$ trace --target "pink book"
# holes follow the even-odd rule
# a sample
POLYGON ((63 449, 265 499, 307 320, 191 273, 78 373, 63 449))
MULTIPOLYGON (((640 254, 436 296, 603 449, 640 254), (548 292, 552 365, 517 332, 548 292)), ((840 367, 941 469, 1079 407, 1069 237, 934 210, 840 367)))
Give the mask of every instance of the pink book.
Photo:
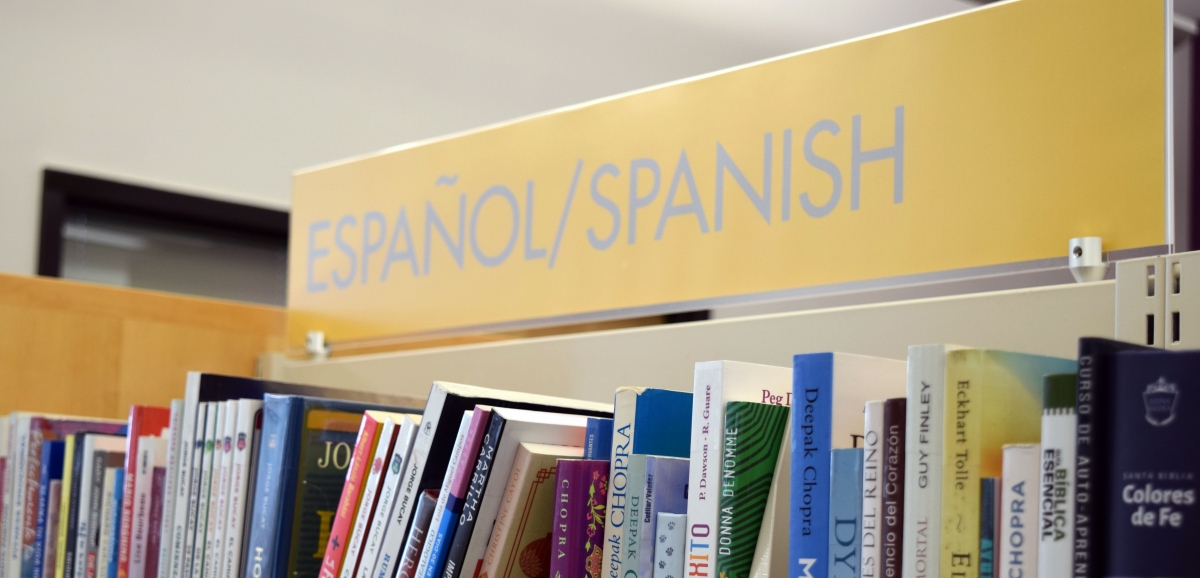
POLYGON ((151 493, 151 506, 148 523, 146 559, 144 573, 145 578, 154 578, 158 576, 158 564, 164 503, 164 498, 166 479, 166 467, 155 467, 153 475, 151 493))
POLYGON ((382 412, 370 410, 364 413, 340 498, 319 574, 319 578, 337 578, 342 565, 352 523, 357 511, 367 470, 375 450, 379 430, 386 417, 382 412))

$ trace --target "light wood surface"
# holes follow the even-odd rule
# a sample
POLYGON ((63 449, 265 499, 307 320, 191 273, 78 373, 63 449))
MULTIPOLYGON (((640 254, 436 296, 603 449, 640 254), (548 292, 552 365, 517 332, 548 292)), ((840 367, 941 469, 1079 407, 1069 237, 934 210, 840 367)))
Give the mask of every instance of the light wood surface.
POLYGON ((279 308, 50 279, 0 274, 0 412, 23 410, 118 418, 126 417, 130 404, 168 405, 171 399, 183 396, 186 372, 192 370, 254 377, 257 359, 263 352, 284 350, 285 311, 279 308))

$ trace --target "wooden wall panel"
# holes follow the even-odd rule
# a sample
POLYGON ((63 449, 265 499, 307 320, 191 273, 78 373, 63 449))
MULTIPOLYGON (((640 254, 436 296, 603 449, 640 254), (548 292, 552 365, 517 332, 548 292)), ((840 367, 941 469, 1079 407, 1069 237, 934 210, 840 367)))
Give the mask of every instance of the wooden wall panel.
POLYGON ((197 370, 253 377, 258 356, 267 351, 281 351, 284 345, 284 309, 42 278, 31 278, 0 274, 0 413, 24 410, 118 418, 126 416, 130 404, 166 405, 183 394, 186 371, 197 370))

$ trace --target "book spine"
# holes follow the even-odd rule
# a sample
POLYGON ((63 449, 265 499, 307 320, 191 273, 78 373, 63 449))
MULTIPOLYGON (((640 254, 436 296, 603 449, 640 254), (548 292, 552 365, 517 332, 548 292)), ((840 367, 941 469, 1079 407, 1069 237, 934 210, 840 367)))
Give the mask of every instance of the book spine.
POLYGON ((48 494, 47 538, 43 560, 43 571, 39 578, 53 578, 57 571, 56 567, 57 553, 57 538, 60 521, 62 486, 62 480, 52 480, 50 484, 50 490, 48 494))
POLYGON ((42 459, 42 465, 39 483, 39 491, 37 501, 36 533, 34 547, 33 566, 29 575, 34 578, 41 578, 43 569, 43 557, 46 540, 46 526, 49 502, 50 471, 49 464, 51 458, 50 454, 51 444, 45 444, 42 459))
POLYGON ((977 350, 959 350, 948 354, 946 377, 947 385, 943 417, 945 432, 943 444, 941 576, 948 578, 956 572, 966 572, 969 577, 977 574, 979 539, 979 499, 982 444, 982 396, 984 386, 981 373, 981 352, 977 350))
POLYGON ((518 450, 513 462, 500 508, 489 538, 487 548, 482 558, 481 564, 472 577, 476 578, 480 576, 497 577, 499 573, 502 551, 506 546, 504 542, 514 522, 519 517, 518 506, 524 491, 533 461, 533 455, 525 448, 518 450))
POLYGON ((1026 578, 1037 578, 1038 558, 1038 513, 1037 509, 1040 465, 1039 447, 1035 444, 1018 444, 1004 446, 1001 499, 999 576, 1022 576, 1026 578))
POLYGON ((233 441, 233 457, 231 465, 229 504, 221 577, 232 578, 241 570, 244 541, 247 527, 246 519, 251 515, 249 502, 250 494, 250 485, 253 481, 251 472, 256 426, 261 423, 262 400, 238 400, 236 432, 233 441))
POLYGON ((416 578, 426 578, 430 566, 433 562, 433 558, 442 526, 442 520, 445 516, 460 463, 461 456, 464 450, 472 420, 472 412, 467 412, 462 419, 456 440, 439 493, 437 506, 434 511, 425 544, 415 574, 416 578))
POLYGON ((160 535, 158 558, 160 562, 156 573, 146 574, 145 578, 170 578, 170 561, 172 553, 172 539, 174 535, 174 518, 177 490, 185 446, 181 446, 181 440, 184 436, 184 401, 176 399, 171 401, 170 412, 170 422, 167 438, 169 445, 162 507, 163 513, 160 526, 154 526, 160 535))
POLYGON ((161 557, 161 543, 165 541, 165 532, 154 531, 155 528, 164 528, 164 518, 167 511, 167 497, 169 493, 167 489, 171 468, 167 467, 155 467, 151 479, 150 505, 148 523, 150 530, 148 534, 146 556, 144 563, 144 577, 151 578, 158 575, 161 557))
POLYGON ((285 445, 290 438, 288 429, 292 424, 294 398, 266 396, 263 403, 263 438, 252 502, 253 509, 250 513, 251 527, 244 576, 275 578, 281 548, 279 542, 282 505, 278 494, 283 483, 282 471, 285 461, 285 445))
POLYGON ((880 555, 880 577, 885 578, 900 578, 903 565, 903 558, 905 503, 905 478, 907 398, 888 399, 884 406, 884 423, 883 452, 881 476, 882 502, 881 506, 880 555))
POLYGON ((214 449, 214 468, 208 527, 209 542, 207 548, 210 553, 205 566, 205 578, 219 578, 224 568, 225 546, 225 534, 228 524, 230 483, 233 455, 233 441, 238 425, 238 400, 227 400, 222 411, 223 428, 219 432, 214 449))
POLYGON ((620 576, 624 578, 636 578, 640 563, 640 543, 643 530, 641 522, 645 504, 647 456, 642 454, 634 454, 629 457, 628 478, 626 493, 626 518, 620 569, 620 576))
POLYGON ((870 401, 865 404, 864 412, 863 465, 862 495, 861 560, 860 578, 880 578, 882 509, 883 493, 881 472, 886 434, 884 428, 884 401, 870 401))
POLYGON ((101 496, 101 505, 98 526, 100 531, 95 552, 96 559, 94 576, 101 578, 108 578, 108 566, 111 561, 109 555, 112 545, 112 527, 110 520, 114 514, 114 510, 116 490, 116 468, 106 468, 105 475, 105 480, 101 496))
POLYGON ((945 363, 945 347, 935 346, 911 346, 909 353, 907 388, 907 412, 905 446, 905 478, 903 508, 903 526, 902 577, 907 578, 938 578, 940 573, 942 477, 942 458, 944 435, 943 413, 946 392, 945 363))
POLYGON ((677 578, 683 576, 684 570, 684 554, 686 519, 686 514, 659 513, 656 526, 654 578, 677 578))
POLYGON ((212 491, 215 451, 218 437, 223 430, 223 403, 210 401, 207 414, 201 459, 200 476, 195 511, 193 551, 190 578, 204 578, 210 540, 208 536, 212 491))
MULTIPOLYGON (((178 443, 178 470, 170 473, 176 480, 172 501, 173 505, 170 545, 170 555, 167 559, 167 578, 185 578, 184 573, 187 544, 188 515, 194 468, 198 468, 199 464, 195 463, 197 435, 203 437, 204 406, 189 399, 184 405, 182 421, 182 434, 178 443)), ((189 381, 195 378, 189 374, 189 381)))
POLYGON ((129 409, 124 486, 121 490, 122 494, 122 508, 119 541, 119 555, 117 571, 117 578, 128 578, 130 570, 135 509, 138 504, 136 499, 138 475, 138 464, 140 441, 141 436, 159 436, 170 423, 171 412, 165 408, 133 405, 129 409))
POLYGON ((86 457, 85 450, 87 436, 75 436, 74 442, 71 477, 71 486, 69 492, 64 492, 66 509, 65 516, 66 527, 59 532, 66 538, 62 547, 64 554, 64 561, 62 572, 65 578, 75 578, 78 561, 75 554, 78 544, 78 529, 81 522, 80 510, 82 499, 87 493, 82 490, 85 476, 90 474, 91 469, 86 457))
POLYGON ((584 571, 581 556, 582 546, 576 538, 579 532, 573 530, 582 526, 586 514, 583 499, 584 495, 582 486, 584 481, 581 472, 585 470, 580 460, 559 460, 557 464, 556 483, 556 498, 554 506, 554 520, 552 530, 550 577, 583 577, 584 571))
POLYGON ((637 400, 641 390, 636 388, 618 388, 614 395, 614 414, 610 458, 609 487, 607 499, 610 508, 605 527, 603 553, 604 567, 607 578, 622 578, 620 570, 623 556, 623 546, 627 512, 628 470, 634 435, 637 400))
MULTIPOLYGON (((401 494, 397 501, 392 521, 386 534, 390 534, 394 526, 400 526, 399 538, 401 544, 405 543, 412 520, 412 513, 423 490, 426 466, 436 433, 440 428, 441 415, 450 394, 445 388, 436 383, 432 387, 422 417, 420 430, 414 441, 410 457, 405 467, 406 471, 403 477, 404 483, 401 494)), ((398 557, 402 552, 397 550, 393 551, 393 558, 398 557)), ((450 417, 457 420, 455 416, 450 417)))
MULTIPOLYGON (((729 402, 726 411, 720 505, 720 518, 716 565, 717 575, 729 578, 748 578, 753 562, 766 504, 769 495, 782 438, 789 416, 788 407, 748 402, 729 402)), ((642 531, 653 531, 645 527, 642 531)))
POLYGON ((463 571, 463 565, 475 527, 483 494, 490 480, 497 447, 507 420, 493 411, 487 431, 482 440, 458 520, 453 539, 448 547, 445 565, 441 574, 442 578, 459 578, 463 571))
MULTIPOLYGON (((422 471, 422 465, 412 463, 419 459, 415 448, 416 434, 414 431, 414 439, 410 442, 413 446, 409 451, 409 456, 401 466, 401 474, 392 513, 387 521, 376 564, 370 576, 374 578, 390 578, 397 573, 396 565, 407 553, 406 544, 411 537, 405 526, 411 518, 410 500, 419 501, 424 494, 414 493, 422 471)), ((413 571, 421 553, 418 551, 413 567, 409 571, 410 575, 413 571)))
POLYGON ((149 513, 151 506, 151 488, 154 466, 153 460, 157 444, 167 443, 160 438, 143 436, 137 443, 137 453, 134 464, 133 483, 125 486, 132 486, 133 494, 129 499, 133 504, 131 517, 129 523, 132 527, 126 531, 126 521, 122 521, 121 534, 129 540, 129 545, 122 545, 122 550, 127 558, 127 578, 145 578, 145 572, 149 535, 157 531, 149 526, 149 513))
POLYGON ((364 414, 357 437, 331 530, 318 578, 334 578, 338 575, 345 557, 346 547, 353 519, 357 511, 357 507, 362 496, 362 488, 367 470, 377 443, 380 424, 370 413, 364 414))
POLYGON ((793 414, 791 493, 792 515, 790 537, 790 574, 797 576, 809 574, 818 578, 831 577, 829 524, 831 493, 831 479, 833 368, 833 356, 829 354, 799 355, 794 358, 793 398, 800 406, 793 414))
POLYGON ((211 403, 201 403, 196 422, 196 430, 190 462, 188 488, 184 496, 185 502, 182 554, 179 578, 202 578, 194 573, 194 560, 199 506, 204 464, 204 449, 206 437, 210 433, 208 427, 210 413, 215 417, 211 403))
MULTIPOLYGON (((427 491, 420 494, 418 504, 413 515, 413 523, 402 552, 402 556, 396 574, 396 578, 415 578, 417 567, 422 556, 435 509, 438 501, 438 491, 427 491)), ((386 578, 381 575, 375 578, 386 578)))
POLYGON ((385 467, 389 458, 400 426, 389 418, 381 424, 378 431, 376 444, 368 469, 360 500, 346 547, 345 557, 340 573, 341 578, 355 578, 361 563, 367 531, 375 516, 385 467))
MULTIPOLYGON (((711 578, 715 563, 715 546, 719 505, 716 487, 719 482, 720 470, 717 466, 722 440, 724 398, 721 361, 696 364, 694 379, 689 481, 690 489, 687 513, 687 553, 691 578, 711 578)), ((614 431, 614 444, 620 436, 614 431)), ((618 456, 614 451, 613 458, 617 460, 618 456)))
POLYGON ((614 420, 605 418, 588 417, 585 436, 584 459, 601 460, 611 460, 612 437, 614 420))
POLYGON ((584 571, 583 578, 602 578, 603 530, 605 525, 609 462, 605 460, 583 460, 587 467, 584 473, 587 486, 585 508, 586 513, 581 520, 580 530, 583 549, 581 555, 584 571))
POLYGON ((83 557, 84 578, 96 578, 97 567, 99 560, 99 543, 103 532, 102 523, 102 515, 105 503, 105 489, 107 474, 106 470, 107 452, 97 451, 94 455, 91 486, 89 490, 90 496, 87 518, 87 532, 81 532, 82 550, 76 554, 83 557))
POLYGON ((998 478, 981 478, 980 523, 980 551, 978 563, 979 573, 979 578, 996 578, 996 571, 997 567, 996 554, 998 550, 996 540, 997 536, 999 495, 998 478))
POLYGON ((1073 516, 1076 446, 1075 383, 1076 375, 1067 375, 1048 376, 1045 380, 1041 440, 1040 529, 1039 539, 1038 572, 1041 576, 1070 576, 1072 559, 1073 516))
MULTIPOLYGON (((684 458, 661 456, 646 456, 645 495, 642 507, 638 575, 647 578, 653 575, 653 560, 656 519, 659 513, 685 514, 687 506, 688 459, 684 458)), ((776 440, 775 454, 775 463, 771 464, 773 471, 778 472, 779 455, 789 453, 781 450, 781 445, 789 440, 786 431, 790 422, 785 413, 782 426, 783 430, 776 440)), ((768 503, 772 491, 776 491, 773 478, 767 482, 770 488, 764 497, 768 503)), ((786 550, 786 542, 782 545, 786 550)))
POLYGON ((829 577, 834 578, 858 578, 858 563, 861 559, 861 526, 863 449, 836 449, 831 451, 830 462, 830 490, 828 518, 829 577))
POLYGON ((380 558, 380 551, 384 544, 385 534, 394 512, 395 500, 401 490, 401 478, 415 431, 411 418, 406 417, 400 429, 390 455, 386 461, 386 475, 382 481, 376 513, 368 531, 362 558, 356 578, 372 578, 380 558))
POLYGON ((50 427, 46 420, 41 418, 32 418, 29 439, 23 473, 22 495, 20 509, 17 514, 21 523, 18 525, 19 539, 17 543, 19 550, 18 566, 20 578, 32 578, 34 548, 37 532, 37 511, 41 472, 41 463, 43 447, 45 442, 45 433, 50 427))
POLYGON ((69 567, 69 562, 66 558, 66 553, 68 538, 69 511, 71 503, 71 496, 75 467, 76 435, 68 435, 65 441, 64 450, 64 459, 63 482, 61 491, 62 501, 59 505, 59 515, 56 550, 56 558, 54 568, 54 578, 64 578, 64 570, 69 567))
POLYGON ((124 496, 124 479, 126 474, 123 466, 114 469, 114 478, 111 515, 107 517, 105 521, 108 526, 109 540, 105 552, 107 565, 105 565, 107 578, 116 578, 119 570, 119 549, 120 529, 124 496))

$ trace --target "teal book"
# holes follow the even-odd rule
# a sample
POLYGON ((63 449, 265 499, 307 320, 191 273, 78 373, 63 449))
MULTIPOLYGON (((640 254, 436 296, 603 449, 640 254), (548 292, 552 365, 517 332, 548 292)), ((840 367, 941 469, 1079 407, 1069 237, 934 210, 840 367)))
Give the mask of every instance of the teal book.
POLYGON ((749 578, 773 476, 789 415, 789 407, 761 403, 734 401, 726 404, 726 419, 724 440, 722 477, 719 501, 720 509, 716 561, 717 576, 728 578, 749 578))
POLYGON ((829 510, 829 577, 834 578, 859 578, 861 546, 862 471, 864 454, 861 448, 851 449, 835 449, 831 451, 830 466, 830 490, 831 496, 829 510))
POLYGON ((621 556, 620 577, 625 578, 637 578, 642 553, 640 548, 642 535, 645 530, 642 523, 646 497, 646 467, 648 456, 643 454, 629 455, 627 475, 628 483, 625 502, 626 518, 621 556))

